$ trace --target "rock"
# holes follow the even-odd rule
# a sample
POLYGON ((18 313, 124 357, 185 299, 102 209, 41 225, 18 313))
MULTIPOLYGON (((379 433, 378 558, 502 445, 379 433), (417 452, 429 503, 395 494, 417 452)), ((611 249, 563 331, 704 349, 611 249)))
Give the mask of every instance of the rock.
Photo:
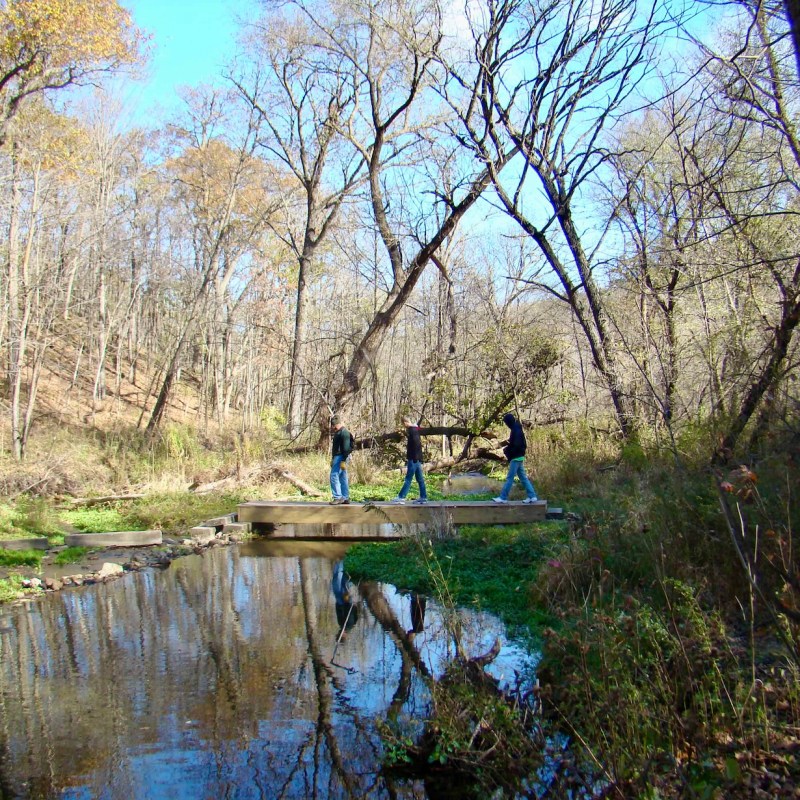
POLYGON ((38 589, 42 588, 43 584, 42 580, 36 576, 31 578, 22 580, 22 584, 23 588, 38 589))
POLYGON ((45 585, 48 590, 54 591, 58 591, 62 589, 63 585, 63 581, 57 579, 51 578, 45 579, 45 585))
POLYGON ((122 574, 125 571, 121 565, 111 562, 105 562, 97 573, 97 580, 104 580, 111 577, 115 577, 122 574))
POLYGON ((216 538, 216 528, 209 526, 194 526, 189 532, 192 538, 192 543, 196 545, 206 545, 216 538))

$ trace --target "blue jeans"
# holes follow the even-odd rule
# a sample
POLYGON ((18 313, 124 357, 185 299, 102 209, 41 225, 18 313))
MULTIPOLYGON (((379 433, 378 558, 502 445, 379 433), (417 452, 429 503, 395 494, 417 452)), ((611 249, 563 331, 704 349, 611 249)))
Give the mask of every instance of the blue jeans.
POLYGON ((404 499, 408 493, 413 479, 416 478, 419 488, 419 495, 420 499, 427 499, 426 487, 423 469, 423 463, 418 461, 407 461, 407 469, 404 482, 398 496, 404 499))
POLYGON ((341 468, 342 463, 347 460, 342 455, 335 455, 332 460, 330 476, 330 485, 333 499, 337 499, 342 498, 349 499, 349 486, 347 470, 341 468))
POLYGON ((520 460, 510 460, 506 480, 500 493, 502 499, 507 500, 513 485, 515 477, 519 477, 520 483, 525 490, 528 498, 536 499, 537 495, 533 485, 526 473, 524 466, 524 461, 520 460))

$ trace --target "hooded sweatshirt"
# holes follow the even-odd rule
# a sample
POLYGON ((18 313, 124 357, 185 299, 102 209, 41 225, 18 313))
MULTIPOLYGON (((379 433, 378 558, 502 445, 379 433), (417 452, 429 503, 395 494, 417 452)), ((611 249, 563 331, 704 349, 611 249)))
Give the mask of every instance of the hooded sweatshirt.
POLYGON ((521 424, 511 413, 506 413, 503 418, 504 423, 510 428, 509 443, 503 450, 506 457, 509 461, 524 457, 527 447, 526 439, 521 424))

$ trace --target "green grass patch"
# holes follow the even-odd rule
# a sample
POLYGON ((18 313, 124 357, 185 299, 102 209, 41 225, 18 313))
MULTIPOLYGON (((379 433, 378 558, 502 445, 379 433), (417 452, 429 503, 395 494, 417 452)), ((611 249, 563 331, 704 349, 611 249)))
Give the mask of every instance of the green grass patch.
POLYGON ((0 580, 0 603, 10 602, 20 598, 30 591, 23 588, 22 583, 23 577, 19 575, 12 575, 7 578, 0 580))
POLYGON ((543 523, 539 525, 497 526, 463 526, 457 538, 440 541, 412 538, 393 543, 360 544, 349 549, 345 561, 348 572, 356 580, 369 579, 393 584, 400 589, 435 595, 437 573, 443 576, 456 603, 489 611, 500 617, 513 633, 536 632, 537 627, 550 618, 531 602, 533 587, 541 564, 548 556, 554 544, 565 537, 565 527, 556 523, 543 523))
POLYGON ((53 561, 54 564, 61 566, 80 562, 93 548, 83 547, 69 547, 57 553, 53 561))
POLYGON ((42 498, 35 498, 21 497, 14 503, 0 503, 0 538, 9 539, 15 539, 42 536, 49 538, 63 534, 58 514, 52 503, 42 498))
POLYGON ((182 492, 151 495, 132 501, 125 501, 106 506, 73 509, 61 512, 61 520, 78 530, 87 533, 98 533, 125 530, 155 530, 174 531, 194 526, 207 519, 233 512, 245 498, 241 494, 197 495, 182 492))
POLYGON ((89 533, 100 533, 121 530, 143 530, 142 524, 119 507, 94 507, 73 509, 61 512, 61 518, 68 524, 79 531, 89 533))
POLYGON ((0 566, 7 567, 28 566, 39 567, 42 559, 42 553, 32 550, 12 550, 0 549, 0 566))

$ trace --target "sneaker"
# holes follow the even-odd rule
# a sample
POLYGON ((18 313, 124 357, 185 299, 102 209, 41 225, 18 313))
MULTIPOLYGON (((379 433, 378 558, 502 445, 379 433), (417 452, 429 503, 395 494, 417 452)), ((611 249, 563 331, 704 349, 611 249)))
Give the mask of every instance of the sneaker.
POLYGON ((538 497, 534 496, 535 497, 530 497, 526 498, 523 502, 525 504, 532 504, 538 502, 538 497))
POLYGON ((418 505, 424 505, 428 502, 427 498, 420 498, 414 501, 413 500, 413 504, 418 505))
POLYGON ((330 503, 328 504, 335 505, 342 504, 344 500, 344 498, 334 498, 328 502, 330 503))
POLYGON ((507 500, 503 498, 498 496, 498 497, 493 498, 493 502, 500 504, 504 504, 508 502, 507 500))
POLYGON ((405 500, 405 499, 400 497, 396 497, 390 501, 392 503, 390 504, 400 505, 404 505, 406 501, 405 500))
POLYGON ((350 504, 350 498, 345 498, 342 500, 342 504, 350 504))

